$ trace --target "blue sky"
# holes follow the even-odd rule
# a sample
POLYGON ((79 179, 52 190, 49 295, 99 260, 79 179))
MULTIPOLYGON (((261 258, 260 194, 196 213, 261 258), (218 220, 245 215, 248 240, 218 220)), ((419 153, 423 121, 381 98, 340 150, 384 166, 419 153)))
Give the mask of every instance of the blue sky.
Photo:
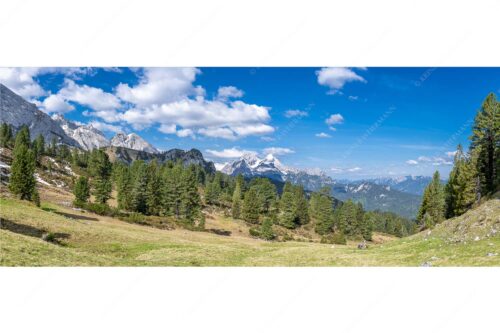
POLYGON ((335 178, 359 179, 384 176, 429 175, 438 168, 446 177, 451 167, 452 156, 458 142, 466 145, 474 115, 489 92, 500 93, 500 68, 131 68, 0 68, 0 81, 48 113, 63 113, 66 118, 83 123, 91 123, 110 137, 117 131, 136 132, 161 150, 199 148, 207 158, 219 163, 234 159, 247 151, 263 155, 273 152, 285 164, 300 168, 319 168, 335 178))

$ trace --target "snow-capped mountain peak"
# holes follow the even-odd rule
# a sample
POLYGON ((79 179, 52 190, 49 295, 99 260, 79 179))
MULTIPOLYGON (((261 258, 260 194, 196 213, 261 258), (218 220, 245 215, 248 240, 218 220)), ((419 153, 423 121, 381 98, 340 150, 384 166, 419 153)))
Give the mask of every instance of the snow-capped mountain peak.
POLYGON ((158 153, 159 151, 153 146, 137 134, 133 133, 128 134, 122 133, 117 133, 111 140, 111 146, 130 148, 131 149, 143 151, 151 153, 158 153))

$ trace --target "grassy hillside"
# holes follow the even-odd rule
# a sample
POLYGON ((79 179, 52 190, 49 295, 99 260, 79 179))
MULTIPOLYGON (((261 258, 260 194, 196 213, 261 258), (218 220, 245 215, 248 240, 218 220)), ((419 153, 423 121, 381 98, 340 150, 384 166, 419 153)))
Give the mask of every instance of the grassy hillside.
POLYGON ((268 242, 252 238, 248 234, 248 228, 244 223, 217 215, 207 218, 207 229, 230 231, 230 236, 206 232, 193 232, 182 229, 164 230, 128 223, 115 219, 72 209, 55 195, 49 197, 52 203, 45 202, 40 209, 28 203, 3 196, 0 200, 0 212, 2 219, 2 228, 0 232, 0 265, 5 266, 419 266, 424 263, 434 266, 500 266, 500 199, 491 200, 480 207, 457 218, 447 221, 433 230, 402 239, 375 235, 376 243, 371 243, 367 250, 358 250, 355 243, 335 246, 313 242, 268 242), (52 242, 42 240, 49 233, 55 238, 52 242))

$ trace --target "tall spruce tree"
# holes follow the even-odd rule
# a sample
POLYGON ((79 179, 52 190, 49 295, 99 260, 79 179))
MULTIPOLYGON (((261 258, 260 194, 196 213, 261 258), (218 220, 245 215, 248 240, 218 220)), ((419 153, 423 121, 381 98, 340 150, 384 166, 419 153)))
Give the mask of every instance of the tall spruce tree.
POLYGON ((242 195, 241 186, 239 182, 236 182, 235 187, 232 198, 232 207, 231 211, 232 213, 232 217, 235 219, 239 219, 241 214, 242 199, 242 195))
POLYGON ((258 202, 257 191, 255 187, 250 187, 245 194, 243 203, 242 208, 242 218, 247 222, 255 224, 259 222, 259 212, 260 208, 258 202))
POLYGON ((323 235, 333 232, 334 222, 334 217, 333 202, 332 198, 330 194, 332 190, 328 187, 324 187, 319 191, 312 194, 310 207, 311 213, 310 215, 314 218, 315 222, 315 229, 318 234, 323 235))
POLYGON ((90 197, 90 186, 87 177, 83 176, 80 176, 75 184, 73 191, 75 198, 73 202, 75 206, 80 207, 78 206, 82 206, 86 203, 87 203, 90 197))
POLYGON ((39 134, 33 143, 33 149, 35 156, 35 157, 37 164, 41 164, 40 163, 41 156, 45 154, 45 140, 43 136, 44 135, 39 134))
POLYGON ((9 188, 12 193, 19 196, 23 200, 32 200, 36 191, 36 181, 34 177, 35 167, 35 156, 33 152, 29 147, 29 129, 25 126, 17 133, 15 143, 12 155, 13 157, 11 168, 11 172, 9 180, 9 188))
POLYGON ((470 156, 466 156, 464 153, 461 145, 459 145, 455 154, 454 161, 454 165, 445 188, 446 206, 446 216, 448 218, 461 215, 471 208, 476 200, 476 184, 478 175, 476 170, 475 159, 470 156))
POLYGON ((133 181, 132 190, 131 194, 132 198, 132 205, 133 211, 145 214, 148 212, 147 200, 147 196, 148 176, 147 167, 146 163, 142 160, 137 160, 133 162, 132 169, 133 181))
POLYGON ((499 190, 500 182, 500 103, 494 93, 490 93, 486 98, 483 103, 475 118, 473 128, 473 133, 471 137, 471 149, 478 151, 477 169, 480 174, 481 190, 482 194, 489 194, 499 190))
POLYGON ((159 215, 162 210, 162 205, 163 197, 162 192, 163 184, 162 179, 160 175, 160 169, 156 159, 149 164, 147 168, 148 178, 148 182, 147 186, 146 193, 147 208, 148 214, 155 215, 159 215))
POLYGON ((92 177, 93 193, 95 197, 96 202, 104 205, 111 196, 112 186, 111 177, 112 169, 112 165, 106 152, 100 149, 94 149, 91 154, 89 164, 90 170, 89 170, 92 177))
POLYGON ((418 212, 417 219, 423 227, 433 226, 439 223, 444 220, 445 214, 445 199, 444 186, 441 184, 439 172, 437 170, 433 176, 431 183, 425 188, 421 205, 418 212))
POLYGON ((127 165, 123 164, 119 164, 115 167, 116 177, 116 182, 117 196, 118 208, 129 211, 132 210, 132 195, 133 186, 131 174, 130 169, 127 165))
POLYGON ((3 123, 2 124, 0 128, 0 146, 3 147, 7 147, 11 145, 13 137, 11 124, 3 123))
POLYGON ((194 166, 191 166, 184 169, 182 174, 181 181, 182 186, 181 199, 181 214, 183 218, 190 222, 194 222, 195 219, 200 217, 201 211, 201 202, 198 190, 198 184, 195 171, 194 166))
POLYGON ((294 194, 292 190, 291 185, 289 186, 285 185, 280 201, 280 212, 278 218, 278 223, 283 226, 287 228, 295 228, 296 226, 297 218, 294 199, 295 199, 294 194))
POLYGON ((294 206, 296 218, 296 222, 300 225, 304 225, 309 223, 308 203, 303 187, 299 185, 295 185, 293 189, 294 197, 294 206))

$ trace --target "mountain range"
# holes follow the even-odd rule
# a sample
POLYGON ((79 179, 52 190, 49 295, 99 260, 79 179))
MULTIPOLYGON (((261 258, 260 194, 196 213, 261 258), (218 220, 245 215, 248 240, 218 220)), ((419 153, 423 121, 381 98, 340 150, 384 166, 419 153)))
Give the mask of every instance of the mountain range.
POLYGON ((262 158, 255 154, 246 154, 240 158, 219 167, 219 171, 234 176, 241 174, 247 178, 264 177, 277 181, 302 185, 307 191, 316 191, 325 186, 330 187, 332 195, 336 198, 343 201, 350 199, 362 203, 366 210, 392 211, 406 217, 411 218, 415 217, 419 207, 423 190, 430 181, 430 177, 418 176, 409 176, 394 178, 382 178, 352 181, 348 180, 335 180, 320 170, 303 170, 285 166, 274 156, 270 154, 262 158))

